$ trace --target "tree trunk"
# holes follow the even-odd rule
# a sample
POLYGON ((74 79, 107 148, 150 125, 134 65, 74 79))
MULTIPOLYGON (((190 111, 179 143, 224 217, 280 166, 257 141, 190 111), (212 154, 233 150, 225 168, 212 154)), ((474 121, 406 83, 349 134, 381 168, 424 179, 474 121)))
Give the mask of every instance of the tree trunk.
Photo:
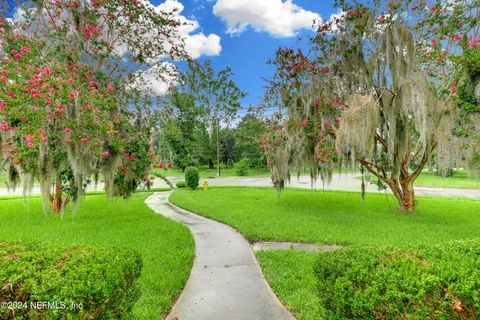
POLYGON ((416 208, 415 207, 415 200, 414 191, 413 180, 408 177, 407 178, 403 183, 402 189, 403 193, 403 203, 401 203, 400 210, 402 212, 414 213, 416 208))
POLYGON ((51 208, 53 212, 58 213, 62 212, 69 201, 69 197, 67 196, 64 200, 63 195, 63 191, 62 187, 60 183, 55 184, 55 190, 53 195, 50 196, 50 202, 51 208))
POLYGON ((401 176, 399 181, 395 179, 387 179, 383 181, 390 187, 393 194, 397 200, 399 206, 398 210, 402 213, 415 213, 415 202, 413 180, 413 176, 412 175, 405 177, 401 176))
POLYGON ((220 168, 220 150, 219 133, 219 123, 217 118, 216 121, 216 135, 217 153, 217 176, 219 176, 221 175, 220 168))

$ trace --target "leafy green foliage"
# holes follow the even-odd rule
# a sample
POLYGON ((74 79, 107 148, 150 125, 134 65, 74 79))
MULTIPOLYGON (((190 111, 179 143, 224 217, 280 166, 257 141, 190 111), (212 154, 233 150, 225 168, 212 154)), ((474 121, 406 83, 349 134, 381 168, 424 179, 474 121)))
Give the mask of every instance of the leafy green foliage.
POLYGON ((253 114, 247 114, 242 118, 240 122, 234 130, 237 154, 242 158, 248 158, 250 167, 262 167, 266 164, 263 160, 263 153, 260 147, 259 142, 260 137, 266 129, 266 123, 261 119, 253 114))
POLYGON ((452 242, 440 245, 424 246, 414 251, 410 250, 406 251, 384 246, 353 247, 334 252, 320 254, 315 268, 319 286, 318 293, 322 307, 326 309, 326 319, 349 319, 353 318, 372 319, 384 318, 419 319, 461 319, 477 317, 480 306, 480 240, 452 242))
POLYGON ((201 120, 201 110, 195 104, 195 97, 187 93, 174 92, 169 95, 165 101, 166 105, 166 109, 170 114, 167 119, 161 130, 159 145, 161 154, 163 158, 169 158, 173 163, 175 167, 179 168, 183 171, 186 167, 198 165, 202 162, 205 153, 205 140, 208 140, 208 135, 204 124, 201 120))
POLYGON ((0 308, 0 315, 2 319, 36 318, 61 319, 76 317, 103 319, 129 319, 134 305, 140 295, 140 289, 138 281, 142 267, 142 260, 140 255, 132 249, 75 246, 14 242, 0 242, 0 282, 2 286, 0 297, 1 301, 20 303, 16 309, 0 308), (31 303, 44 302, 57 303, 56 307, 50 308, 33 308, 31 303), (81 307, 72 307, 73 304, 81 305, 81 307))
MULTIPOLYGON (((211 141, 215 136, 217 151, 217 174, 220 175, 220 132, 222 123, 229 124, 235 117, 241 106, 239 101, 247 95, 240 90, 232 79, 233 75, 233 71, 228 67, 220 71, 216 72, 212 66, 211 61, 207 60, 203 63, 193 61, 189 62, 185 78, 185 90, 194 96, 197 104, 201 109, 201 113, 204 120, 208 125, 208 131, 211 141)), ((210 144, 209 156, 210 164, 213 164, 213 151, 210 144)))
POLYGON ((185 181, 181 180, 176 182, 176 187, 179 188, 185 188, 187 186, 185 181))
POLYGON ((249 172, 250 166, 249 168, 249 163, 248 159, 244 158, 235 164, 235 166, 236 172, 238 176, 247 176, 249 172))
POLYGON ((194 167, 188 167, 185 172, 185 181, 187 186, 191 189, 196 189, 199 185, 199 172, 198 168, 194 167))
POLYGON ((141 295, 134 307, 133 314, 130 319, 146 320, 163 318, 168 312, 187 280, 192 266, 194 251, 194 242, 188 228, 154 213, 144 203, 148 193, 139 193, 131 197, 128 202, 118 198, 106 198, 103 194, 95 195, 87 195, 77 213, 73 214, 70 206, 67 207, 63 216, 50 214, 42 215, 41 198, 33 196, 25 203, 21 197, 8 198, 0 196, 0 241, 53 242, 67 246, 127 247, 140 253, 144 262, 140 281, 141 295))

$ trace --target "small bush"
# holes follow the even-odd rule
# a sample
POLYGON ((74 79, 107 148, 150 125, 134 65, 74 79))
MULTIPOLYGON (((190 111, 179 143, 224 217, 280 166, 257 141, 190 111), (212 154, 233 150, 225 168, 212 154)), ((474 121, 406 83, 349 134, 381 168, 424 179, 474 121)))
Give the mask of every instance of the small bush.
POLYGON ((243 158, 235 164, 236 174, 239 176, 247 176, 249 172, 250 167, 249 166, 249 160, 245 158, 243 158))
POLYGON ((379 247, 369 246, 347 248, 339 251, 320 254, 315 269, 319 284, 319 296, 322 306, 326 312, 325 319, 477 319, 480 313, 480 240, 454 242, 441 245, 420 247, 417 251, 400 250, 384 246, 379 247))
POLYGON ((199 185, 199 172, 198 168, 194 167, 188 167, 185 172, 185 181, 187 186, 192 189, 196 189, 199 185))
POLYGON ((140 296, 139 284, 137 280, 140 276, 142 267, 141 257, 135 252, 129 249, 69 246, 62 246, 46 244, 0 242, 0 300, 3 304, 7 303, 6 307, 0 308, 0 319, 130 319, 132 307, 140 296), (13 308, 8 310, 8 303, 13 308), (78 306, 72 309, 73 304, 78 306))
POLYGON ((176 182, 176 187, 179 188, 185 188, 186 186, 186 182, 182 180, 176 182))

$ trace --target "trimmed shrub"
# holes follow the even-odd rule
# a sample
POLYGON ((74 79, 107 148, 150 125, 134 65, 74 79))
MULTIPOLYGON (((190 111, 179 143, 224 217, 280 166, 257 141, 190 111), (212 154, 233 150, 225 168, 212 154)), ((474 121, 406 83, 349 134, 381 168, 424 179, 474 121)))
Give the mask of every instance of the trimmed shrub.
POLYGON ((185 172, 185 179, 186 185, 190 188, 194 190, 195 189, 199 186, 199 172, 198 168, 194 167, 188 167, 185 172))
POLYGON ((352 247, 337 251, 320 254, 315 269, 319 284, 319 294, 320 302, 326 313, 325 319, 477 319, 480 313, 480 240, 470 240, 468 241, 458 241, 440 245, 422 247, 415 251, 409 250, 401 250, 386 246, 364 246, 352 247))
POLYGON ((250 167, 249 164, 249 160, 245 158, 243 158, 235 164, 236 174, 239 176, 247 176, 249 172, 250 167))
POLYGON ((176 187, 179 188, 185 188, 186 186, 186 182, 182 180, 180 180, 176 182, 176 187))
POLYGON ((95 247, 91 246, 63 246, 47 244, 0 242, 0 302, 2 306, 0 310, 0 319, 131 319, 131 309, 140 296, 140 288, 138 282, 141 273, 142 263, 141 256, 131 249, 95 247))

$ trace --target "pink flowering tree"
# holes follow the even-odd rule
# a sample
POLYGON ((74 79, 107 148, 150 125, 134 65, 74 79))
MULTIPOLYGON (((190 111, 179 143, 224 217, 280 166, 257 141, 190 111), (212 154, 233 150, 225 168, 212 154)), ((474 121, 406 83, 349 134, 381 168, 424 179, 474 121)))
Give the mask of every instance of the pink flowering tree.
POLYGON ((443 97, 451 101, 453 106, 450 117, 444 117, 441 127, 446 128, 443 132, 444 138, 440 139, 436 158, 436 162, 439 169, 464 166, 478 175, 480 171, 480 27, 478 19, 478 12, 480 5, 480 1, 471 1, 455 0, 444 2, 423 2, 426 13, 424 18, 419 24, 424 37, 430 40, 431 47, 425 52, 425 57, 428 62, 427 68, 429 75, 441 88, 440 92, 443 97))
POLYGON ((333 167, 337 159, 337 153, 335 149, 335 142, 336 132, 340 125, 340 116, 344 106, 343 102, 336 98, 329 84, 330 72, 328 67, 318 65, 316 59, 310 59, 299 50, 295 50, 288 48, 280 48, 276 53, 276 59, 270 62, 276 67, 275 76, 270 81, 270 96, 277 96, 282 107, 274 116, 267 120, 267 130, 261 138, 261 147, 267 160, 271 167, 273 184, 280 190, 284 187, 285 181, 289 179, 292 171, 301 171, 308 166, 313 181, 319 177, 326 182, 330 180, 333 167), (286 110, 282 115, 281 110, 286 110))
POLYGON ((476 49, 475 31, 478 24, 468 12, 476 11, 472 1, 391 1, 387 2, 375 0, 361 4, 355 1, 337 1, 343 12, 325 22, 319 29, 314 42, 322 63, 332 71, 331 76, 335 94, 346 103, 347 107, 341 118, 342 125, 337 133, 336 145, 340 158, 359 164, 391 189, 398 202, 400 212, 415 212, 416 204, 414 192, 414 182, 436 150, 439 144, 451 145, 442 125, 452 111, 452 102, 457 92, 459 76, 466 69, 460 58, 471 48, 476 49), (444 10, 450 10, 448 17, 444 10))
POLYGON ((155 156, 153 148, 154 143, 153 126, 156 115, 145 107, 151 104, 151 92, 139 84, 167 76, 172 69, 162 62, 165 57, 184 57, 181 39, 174 36, 179 24, 173 19, 174 13, 164 13, 137 1, 47 1, 21 2, 25 7, 22 21, 12 22, 1 16, 0 37, 1 50, 0 131, 2 164, 8 170, 8 184, 15 187, 22 180, 25 193, 29 192, 35 180, 39 181, 46 209, 61 212, 69 201, 79 199, 90 180, 102 174, 108 194, 128 196, 140 186, 150 184, 149 169, 155 156))

